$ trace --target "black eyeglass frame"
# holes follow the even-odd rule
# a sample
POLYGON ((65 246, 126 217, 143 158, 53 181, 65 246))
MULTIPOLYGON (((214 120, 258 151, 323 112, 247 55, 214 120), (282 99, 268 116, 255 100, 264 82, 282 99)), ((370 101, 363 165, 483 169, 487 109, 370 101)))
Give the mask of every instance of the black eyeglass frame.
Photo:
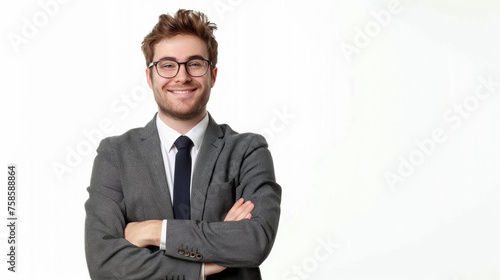
POLYGON ((159 76, 165 78, 172 78, 176 77, 179 72, 180 68, 181 65, 185 65, 186 73, 192 77, 201 77, 207 74, 212 64, 212 61, 201 58, 192 58, 185 62, 180 62, 170 59, 162 59, 155 62, 151 62, 148 68, 150 68, 153 66, 155 66, 156 71, 159 76), (158 70, 157 65, 157 64, 162 61, 171 61, 177 63, 178 65, 177 71, 175 75, 170 77, 165 77, 160 74, 158 70), (206 72, 201 75, 192 75, 189 71, 187 67, 187 63, 194 60, 202 60, 209 64, 208 65, 206 72))

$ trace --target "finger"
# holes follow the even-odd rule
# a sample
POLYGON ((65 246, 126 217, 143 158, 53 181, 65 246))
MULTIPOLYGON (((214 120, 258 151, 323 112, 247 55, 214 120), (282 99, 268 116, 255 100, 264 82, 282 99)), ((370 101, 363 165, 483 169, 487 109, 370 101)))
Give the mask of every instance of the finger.
POLYGON ((231 220, 232 221, 238 221, 246 217, 247 214, 251 212, 253 208, 253 204, 251 201, 247 201, 232 213, 231 220))
POLYGON ((245 199, 241 198, 239 200, 235 202, 235 203, 230 210, 226 216, 230 216, 237 208, 243 204, 244 200, 245 199))
POLYGON ((238 221, 246 218, 247 215, 251 213, 251 212, 254 208, 254 204, 250 201, 248 201, 237 210, 241 210, 241 211, 235 220, 238 221))
POLYGON ((205 276, 208 276, 214 274, 219 273, 227 268, 222 266, 221 266, 214 263, 205 263, 205 276))
POLYGON ((244 200, 243 198, 240 198, 232 207, 226 216, 224 220, 225 221, 231 220, 234 219, 233 214, 239 207, 243 204, 244 200))
MULTIPOLYGON (((246 209, 251 203, 252 202, 248 201, 243 204, 242 204, 237 207, 235 207, 234 211, 229 215, 229 213, 226 217, 225 221, 236 221, 241 220, 242 217, 240 217, 241 214, 245 212, 248 213, 247 209, 246 209)), ((236 206, 236 204, 234 205, 236 206)))

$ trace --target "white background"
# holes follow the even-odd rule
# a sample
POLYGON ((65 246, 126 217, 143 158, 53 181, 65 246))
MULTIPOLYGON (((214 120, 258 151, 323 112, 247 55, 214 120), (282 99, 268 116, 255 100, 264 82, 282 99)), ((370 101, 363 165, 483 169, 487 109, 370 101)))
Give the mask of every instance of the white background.
MULTIPOLYGON (((218 78, 208 108, 217 122, 230 124, 235 130, 259 132, 266 136, 273 154, 278 181, 283 187, 282 215, 278 236, 271 254, 261 267, 264 279, 366 279, 479 280, 500 279, 500 52, 500 3, 493 0, 385 1, 272 1, 211 0, 207 1, 3 1, 0 8, 1 84, 1 149, 2 189, 0 193, 1 217, 6 217, 7 165, 14 162, 18 169, 18 265, 16 274, 7 272, 7 262, 0 265, 0 279, 88 279, 84 250, 84 207, 96 145, 102 137, 121 134, 131 128, 145 125, 157 110, 151 92, 145 83, 145 63, 139 45, 162 13, 174 13, 179 7, 200 10, 219 26, 216 35, 219 44, 218 78), (493 82, 489 92, 480 80, 493 82), (355 49, 355 54, 346 54, 341 47, 355 49)), ((6 260, 8 230, 4 219, 0 228, 0 251, 6 260)))

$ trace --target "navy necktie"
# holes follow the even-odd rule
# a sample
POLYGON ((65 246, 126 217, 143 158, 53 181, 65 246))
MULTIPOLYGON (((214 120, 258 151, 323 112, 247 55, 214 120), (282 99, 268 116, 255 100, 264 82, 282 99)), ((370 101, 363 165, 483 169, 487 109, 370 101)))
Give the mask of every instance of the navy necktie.
POLYGON ((174 193, 173 206, 175 219, 190 219, 190 191, 191 169, 192 162, 190 152, 193 142, 186 136, 180 136, 174 143, 178 151, 176 155, 174 181, 174 193))

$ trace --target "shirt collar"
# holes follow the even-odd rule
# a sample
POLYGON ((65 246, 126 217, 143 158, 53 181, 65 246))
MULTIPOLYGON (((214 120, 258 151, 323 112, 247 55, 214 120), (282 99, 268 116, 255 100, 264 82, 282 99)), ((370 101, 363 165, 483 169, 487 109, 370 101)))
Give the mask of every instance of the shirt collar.
MULTIPOLYGON (((166 150, 170 151, 174 143, 181 134, 167 125, 160 119, 158 113, 156 119, 157 128, 161 143, 166 150)), ((207 112, 205 117, 194 127, 184 135, 189 137, 192 141, 196 149, 199 150, 202 144, 204 135, 208 126, 209 120, 209 116, 207 112)))

